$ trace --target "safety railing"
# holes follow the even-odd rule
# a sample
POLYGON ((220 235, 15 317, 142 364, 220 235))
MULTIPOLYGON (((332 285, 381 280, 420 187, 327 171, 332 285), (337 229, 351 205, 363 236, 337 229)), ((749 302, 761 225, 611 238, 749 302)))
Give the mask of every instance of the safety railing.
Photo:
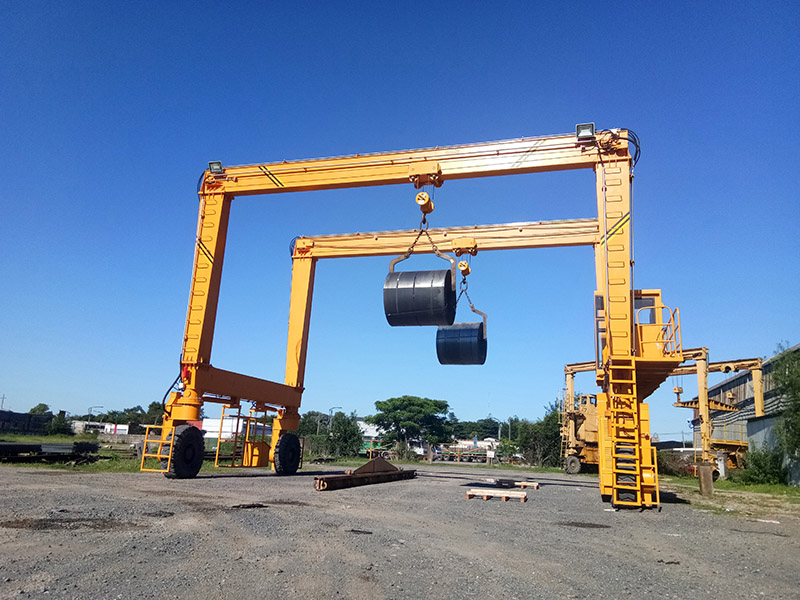
POLYGON ((680 355, 682 346, 679 309, 670 310, 668 306, 660 305, 661 306, 639 308, 636 312, 635 317, 639 358, 657 358, 676 357, 680 355), (643 311, 658 317, 651 323, 641 323, 640 316, 643 311), (664 321, 665 310, 667 317, 664 321))
POLYGON ((248 415, 242 415, 240 406, 224 405, 221 416, 215 458, 215 466, 231 468, 266 466, 269 464, 269 456, 270 444, 267 440, 268 434, 271 439, 271 428, 267 432, 267 412, 250 409, 248 415), (232 441, 222 439, 226 423, 232 424, 232 441), (223 448, 231 450, 229 456, 223 448))
MULTIPOLYGON (((730 423, 728 424, 715 424, 712 431, 711 438, 712 445, 725 446, 725 445, 734 446, 748 446, 748 437, 746 424, 742 423, 730 423)), ((698 448, 701 444, 701 435, 699 429, 694 432, 694 445, 698 448)))

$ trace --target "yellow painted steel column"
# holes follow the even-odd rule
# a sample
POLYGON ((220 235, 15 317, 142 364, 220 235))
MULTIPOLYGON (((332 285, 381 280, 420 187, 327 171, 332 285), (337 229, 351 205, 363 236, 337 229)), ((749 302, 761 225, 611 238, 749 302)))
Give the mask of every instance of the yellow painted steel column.
POLYGON ((763 417, 765 413, 763 386, 763 374, 762 369, 759 367, 751 369, 753 383, 755 415, 757 417, 763 417))
POLYGON ((203 390, 197 388, 196 379, 197 365, 209 365, 217 310, 231 200, 223 194, 205 193, 200 195, 200 202, 193 268, 181 361, 184 392, 171 396, 168 407, 172 422, 199 420, 201 411, 203 390))
POLYGON ((285 378, 286 385, 298 388, 303 388, 306 361, 316 261, 314 258, 293 258, 292 278, 285 378))
POLYGON ((596 263, 598 290, 605 298, 605 307, 608 343, 611 357, 626 358, 632 355, 632 342, 631 261, 630 241, 631 237, 630 204, 630 157, 617 159, 609 157, 596 165, 596 182, 601 241, 596 252, 596 263))
POLYGON ((698 390, 698 396, 700 419, 702 462, 710 462, 714 458, 711 452, 711 447, 712 425, 710 418, 707 383, 708 369, 707 365, 708 361, 707 354, 696 359, 696 363, 698 390))
POLYGON ((565 403, 569 410, 573 410, 574 394, 574 373, 566 373, 566 394, 565 403))
MULTIPOLYGON (((317 259, 305 257, 293 258, 286 363, 285 384, 295 388, 302 393, 306 362, 316 261, 317 259)), ((285 411, 281 411, 273 421, 273 425, 270 461, 274 461, 274 449, 282 432, 296 430, 299 426, 299 414, 298 407, 288 407, 285 411)))
POLYGON ((182 363, 190 365, 200 363, 209 364, 210 360, 218 302, 231 201, 222 194, 202 194, 201 198, 192 278, 183 347, 182 363))

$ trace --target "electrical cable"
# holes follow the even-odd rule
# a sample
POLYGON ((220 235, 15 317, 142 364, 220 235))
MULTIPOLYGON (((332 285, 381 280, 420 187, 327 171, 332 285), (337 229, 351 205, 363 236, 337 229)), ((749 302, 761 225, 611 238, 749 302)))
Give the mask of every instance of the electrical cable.
POLYGON ((166 402, 167 398, 174 388, 182 376, 179 374, 170 386, 164 395, 161 402, 163 411, 167 412, 166 406, 166 402))

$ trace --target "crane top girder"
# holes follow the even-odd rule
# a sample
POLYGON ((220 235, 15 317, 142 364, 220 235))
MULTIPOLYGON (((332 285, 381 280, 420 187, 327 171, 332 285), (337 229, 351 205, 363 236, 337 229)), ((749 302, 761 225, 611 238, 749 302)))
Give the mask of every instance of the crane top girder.
POLYGON ((201 181, 200 194, 218 193, 231 196, 252 195, 410 183, 439 185, 446 180, 562 170, 593 168, 604 160, 630 160, 626 130, 608 130, 597 133, 597 139, 589 143, 577 140, 575 135, 528 137, 498 141, 335 157, 222 167, 219 172, 205 171, 201 181))

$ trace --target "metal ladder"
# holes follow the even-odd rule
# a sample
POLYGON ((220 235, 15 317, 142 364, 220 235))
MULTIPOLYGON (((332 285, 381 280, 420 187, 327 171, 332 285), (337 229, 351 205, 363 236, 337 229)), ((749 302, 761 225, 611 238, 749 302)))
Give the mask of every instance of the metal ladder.
POLYGON ((172 446, 172 441, 175 427, 167 427, 165 432, 165 426, 155 425, 147 425, 146 430, 140 466, 140 471, 157 472, 165 473, 169 471, 171 466, 172 446), (148 458, 157 460, 158 468, 152 468, 144 466, 148 458), (159 432, 157 437, 151 435, 151 432, 159 432))
POLYGON ((568 445, 566 407, 566 391, 562 390, 559 403, 559 421, 561 439, 560 440, 560 457, 563 462, 566 458, 566 453, 568 445))
POLYGON ((642 506, 642 463, 640 439, 639 409, 636 390, 635 359, 612 359, 610 370, 609 416, 611 421, 612 467, 612 504, 624 506, 642 506))

